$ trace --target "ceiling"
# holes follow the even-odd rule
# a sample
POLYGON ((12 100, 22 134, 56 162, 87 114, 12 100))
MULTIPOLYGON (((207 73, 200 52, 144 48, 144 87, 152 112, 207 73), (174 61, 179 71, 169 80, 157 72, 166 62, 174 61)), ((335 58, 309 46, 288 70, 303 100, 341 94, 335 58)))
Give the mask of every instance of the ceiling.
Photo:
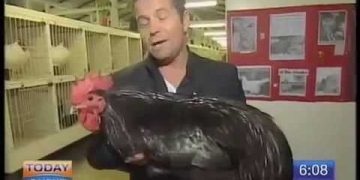
MULTIPOLYGON (((106 25, 121 29, 137 32, 137 28, 132 5, 132 0, 5 0, 6 4, 14 5, 43 12, 92 23, 105 25, 103 19, 108 19, 112 23, 106 24, 106 25)), ((217 5, 211 7, 191 8, 187 9, 191 12, 191 19, 192 23, 207 23, 210 21, 223 22, 225 25, 225 0, 217 0, 217 5)), ((225 27, 213 27, 211 28, 200 28, 192 29, 191 33, 193 38, 200 39, 200 42, 209 40, 210 41, 215 41, 225 49, 227 44, 226 37, 220 37, 220 39, 216 39, 211 37, 203 37, 203 32, 208 31, 221 31, 225 32, 225 27)), ((189 2, 210 1, 208 0, 185 0, 189 2)), ((193 41, 198 43, 197 39, 193 41)))
MULTIPOLYGON (((96 10, 99 10, 101 16, 110 16, 110 9, 105 7, 110 7, 113 1, 117 2, 119 21, 118 27, 122 29, 129 29, 130 23, 133 19, 133 9, 131 5, 132 0, 6 0, 5 3, 24 7, 36 10, 58 15, 70 18, 89 22, 93 23, 96 22, 96 10)), ((217 5, 213 7, 209 7, 197 8, 189 9, 192 15, 192 21, 211 20, 225 20, 225 0, 217 0, 217 5)))

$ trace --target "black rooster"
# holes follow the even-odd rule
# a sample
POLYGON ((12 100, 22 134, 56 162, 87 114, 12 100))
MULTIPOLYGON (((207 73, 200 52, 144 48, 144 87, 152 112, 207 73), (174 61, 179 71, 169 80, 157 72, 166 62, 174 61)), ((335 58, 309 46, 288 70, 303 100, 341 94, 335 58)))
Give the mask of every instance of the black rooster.
POLYGON ((93 131, 101 131, 106 135, 107 139, 119 155, 129 163, 141 159, 146 161, 143 165, 147 167, 150 173, 172 173, 173 170, 198 168, 209 170, 232 170, 237 169, 239 180, 292 180, 293 175, 292 162, 293 164, 292 153, 286 138, 283 133, 273 121, 271 116, 249 105, 234 101, 202 97, 184 97, 170 93, 166 94, 147 93, 134 91, 114 91, 106 90, 111 86, 111 82, 103 83, 107 80, 99 78, 93 78, 93 83, 88 79, 77 84, 73 89, 72 103, 80 110, 80 120, 87 129, 93 131))

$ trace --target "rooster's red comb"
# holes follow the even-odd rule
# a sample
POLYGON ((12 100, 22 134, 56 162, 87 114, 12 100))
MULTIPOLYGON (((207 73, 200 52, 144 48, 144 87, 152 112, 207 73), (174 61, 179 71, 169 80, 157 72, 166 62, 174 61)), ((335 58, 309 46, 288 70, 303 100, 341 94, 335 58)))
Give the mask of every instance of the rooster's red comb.
POLYGON ((71 95, 71 102, 73 105, 77 105, 84 101, 89 93, 96 90, 107 90, 111 88, 113 84, 112 78, 108 76, 101 76, 97 74, 90 74, 86 75, 85 79, 77 82, 76 84, 72 86, 71 95))

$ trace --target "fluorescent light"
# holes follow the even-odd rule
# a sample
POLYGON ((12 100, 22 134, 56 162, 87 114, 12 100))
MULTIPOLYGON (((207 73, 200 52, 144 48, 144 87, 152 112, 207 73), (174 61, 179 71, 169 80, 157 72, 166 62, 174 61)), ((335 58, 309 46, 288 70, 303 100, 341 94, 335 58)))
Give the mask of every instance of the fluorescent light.
POLYGON ((211 31, 207 32, 204 32, 204 36, 226 36, 226 32, 224 31, 211 31))
POLYGON ((211 1, 201 1, 195 2, 197 1, 192 2, 188 2, 185 4, 185 8, 196 8, 205 7, 216 6, 217 4, 217 0, 213 0, 211 1))
POLYGON ((197 28, 212 27, 225 27, 226 25, 225 21, 223 20, 216 20, 212 21, 200 21, 196 22, 198 21, 191 22, 190 28, 197 28))
POLYGON ((215 23, 213 24, 198 24, 190 25, 191 28, 197 28, 212 27, 223 27, 226 25, 223 23, 215 23))

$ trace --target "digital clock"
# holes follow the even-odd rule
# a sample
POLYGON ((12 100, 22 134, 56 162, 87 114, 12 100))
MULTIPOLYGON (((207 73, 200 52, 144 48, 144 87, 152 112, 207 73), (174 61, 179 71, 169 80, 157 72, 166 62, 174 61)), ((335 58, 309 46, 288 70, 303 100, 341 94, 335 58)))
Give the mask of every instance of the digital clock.
POLYGON ((335 180, 335 161, 331 160, 295 160, 294 163, 294 180, 335 180))

